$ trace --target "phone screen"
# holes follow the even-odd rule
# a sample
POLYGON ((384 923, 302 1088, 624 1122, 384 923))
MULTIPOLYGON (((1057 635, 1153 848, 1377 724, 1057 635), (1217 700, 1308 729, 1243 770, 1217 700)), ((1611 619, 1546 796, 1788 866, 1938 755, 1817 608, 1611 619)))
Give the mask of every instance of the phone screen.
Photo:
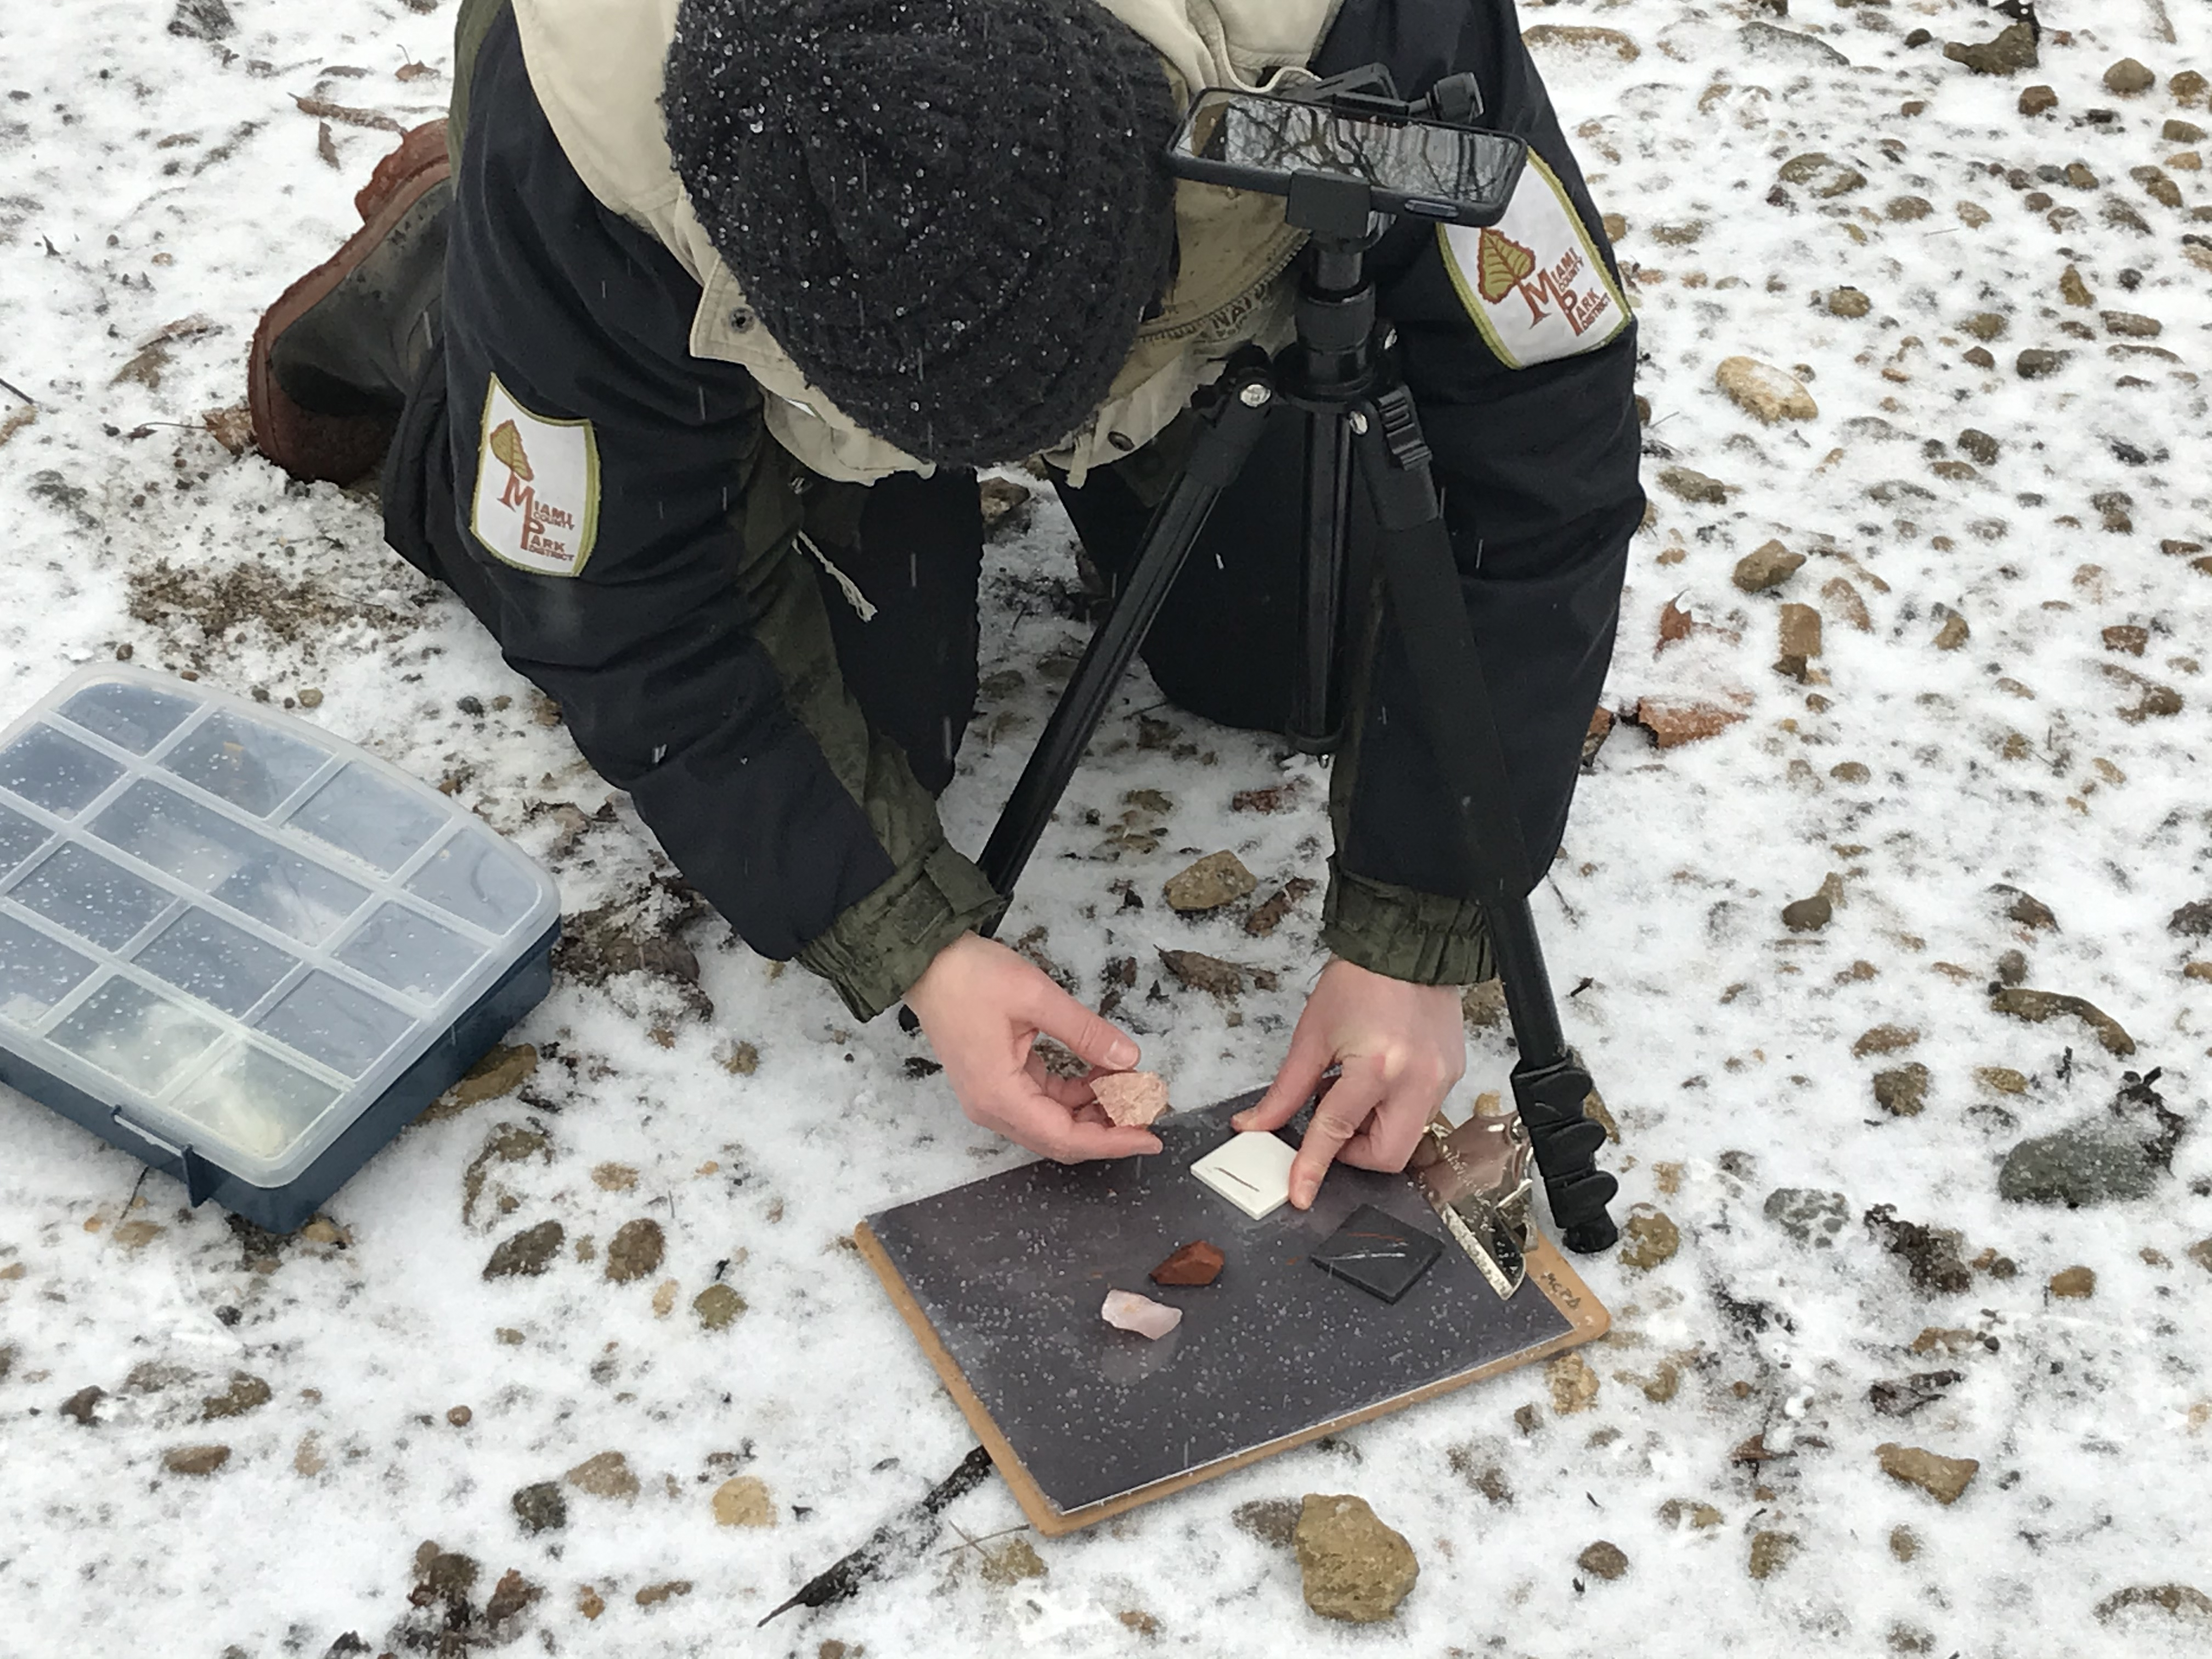
POLYGON ((1178 148, 1194 159, 1246 174, 1268 174, 1279 184, 1298 172, 1313 172, 1355 178, 1440 217, 1493 218, 1503 210, 1525 151, 1519 141, 1504 135, 1421 122, 1370 118, 1299 101, 1216 89, 1203 93, 1182 130, 1178 148), (1459 210, 1449 215, 1435 210, 1448 205, 1459 210))

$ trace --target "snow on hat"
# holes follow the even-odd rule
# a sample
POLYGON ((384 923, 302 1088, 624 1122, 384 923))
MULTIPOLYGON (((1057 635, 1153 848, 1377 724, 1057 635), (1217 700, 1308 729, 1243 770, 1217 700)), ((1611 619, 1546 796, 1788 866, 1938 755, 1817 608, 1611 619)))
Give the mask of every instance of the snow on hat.
POLYGON ((1148 43, 1094 0, 681 0, 665 75, 664 106, 675 167, 703 225, 764 325, 804 373, 860 426, 916 456, 954 465, 1006 462, 1054 447, 1081 427, 1103 400, 1132 347, 1140 316, 1164 284, 1173 243, 1172 183, 1158 160, 1177 119, 1164 64, 1148 43))

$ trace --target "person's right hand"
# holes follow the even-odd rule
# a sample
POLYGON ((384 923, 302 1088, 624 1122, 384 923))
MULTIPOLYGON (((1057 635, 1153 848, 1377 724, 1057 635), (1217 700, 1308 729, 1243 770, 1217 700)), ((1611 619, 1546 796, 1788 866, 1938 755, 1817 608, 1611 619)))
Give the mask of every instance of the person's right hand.
POLYGON ((1032 1046, 1039 1034, 1050 1036, 1098 1071, 1123 1071, 1134 1066, 1140 1054, 1135 1041, 1069 995, 1041 970, 1006 946, 968 933, 940 951, 904 999, 927 1035, 967 1117, 1043 1156, 1065 1163, 1158 1152, 1162 1143, 1148 1130, 1107 1123, 1086 1080, 1053 1077, 1032 1046))

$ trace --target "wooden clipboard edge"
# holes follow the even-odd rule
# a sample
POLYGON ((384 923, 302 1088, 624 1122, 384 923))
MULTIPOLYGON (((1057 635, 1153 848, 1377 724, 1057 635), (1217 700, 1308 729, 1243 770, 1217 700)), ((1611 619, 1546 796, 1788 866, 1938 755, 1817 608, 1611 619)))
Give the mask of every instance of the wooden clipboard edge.
POLYGON ((1527 1255, 1528 1274, 1569 1324, 1570 1329, 1541 1344, 1267 1443, 1073 1511, 1060 1511, 1047 1498, 973 1389, 872 1230, 862 1220, 852 1236, 968 1422, 988 1451, 999 1472, 1034 1528, 1046 1537, 1060 1537, 1289 1449, 1595 1340, 1609 1330, 1610 1315, 1546 1236, 1537 1234, 1527 1255))

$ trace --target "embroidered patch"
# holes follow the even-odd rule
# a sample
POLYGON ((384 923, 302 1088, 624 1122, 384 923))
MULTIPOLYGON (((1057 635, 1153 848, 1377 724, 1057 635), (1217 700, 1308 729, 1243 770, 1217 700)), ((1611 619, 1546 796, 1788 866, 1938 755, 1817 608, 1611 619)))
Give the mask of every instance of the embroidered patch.
POLYGON ((552 420, 537 416, 519 404, 495 375, 490 378, 483 410, 471 529, 492 556, 517 568, 551 576, 573 577, 581 573, 595 541, 599 495, 599 460, 593 428, 587 420, 552 420))
POLYGON ((1509 368, 1519 368, 1593 350, 1612 340, 1628 322, 1629 310, 1563 186, 1540 158, 1531 153, 1504 216, 1492 227, 1438 226, 1440 246, 1454 283, 1490 349, 1509 368))

